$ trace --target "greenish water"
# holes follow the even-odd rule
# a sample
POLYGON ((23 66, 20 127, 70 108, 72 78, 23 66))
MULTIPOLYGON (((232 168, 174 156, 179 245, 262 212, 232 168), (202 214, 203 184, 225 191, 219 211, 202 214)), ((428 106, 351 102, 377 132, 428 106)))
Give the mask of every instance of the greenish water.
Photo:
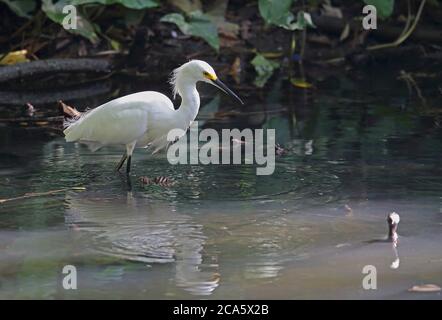
MULTIPOLYGON (((85 146, 65 143, 53 130, 0 126, 0 199, 20 196, 26 193, 68 189, 58 193, 0 203, 0 299, 30 298, 69 299, 81 298, 136 299, 212 298, 216 299, 239 298, 282 299, 303 298, 441 298, 439 293, 411 293, 406 290, 414 285, 430 283, 442 285, 442 174, 441 163, 442 141, 440 95, 436 90, 425 92, 426 104, 408 93, 405 85, 392 77, 374 81, 368 76, 364 82, 344 77, 327 79, 312 93, 287 88, 279 81, 261 99, 246 97, 247 105, 239 110, 228 99, 210 96, 215 92, 203 87, 203 106, 199 118, 203 128, 276 128, 277 141, 287 149, 287 154, 277 157, 275 173, 270 176, 256 176, 254 166, 169 165, 164 155, 152 156, 138 149, 133 159, 132 190, 128 191, 125 177, 114 173, 113 169, 122 151, 109 147, 92 154, 85 146), (386 215, 392 211, 400 213, 399 269, 390 267, 396 256, 391 244, 366 242, 386 236, 386 215), (78 290, 65 290, 62 286, 64 265, 73 265, 77 268, 78 290), (375 265, 378 275, 377 290, 364 290, 362 268, 366 265, 375 265), (141 186, 139 176, 169 176, 176 182, 172 187, 141 186)), ((109 98, 103 96, 78 102, 92 107, 109 98)), ((139 90, 137 84, 117 83, 123 93, 139 90)), ((5 107, 0 113, 4 116, 10 114, 5 107)))

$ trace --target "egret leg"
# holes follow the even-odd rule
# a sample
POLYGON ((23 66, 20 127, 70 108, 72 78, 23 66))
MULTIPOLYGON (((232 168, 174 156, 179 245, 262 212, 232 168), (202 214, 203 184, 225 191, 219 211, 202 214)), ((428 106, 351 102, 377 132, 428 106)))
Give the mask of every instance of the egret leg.
POLYGON ((131 177, 129 175, 125 178, 127 178, 126 183, 127 181, 127 190, 128 192, 132 192, 132 186, 131 177))
POLYGON ((131 160, 132 154, 136 144, 136 141, 135 141, 127 145, 126 146, 127 164, 126 170, 126 174, 129 175, 131 167, 131 160))
POLYGON ((127 158, 127 156, 126 152, 125 152, 122 157, 120 161, 118 163, 116 167, 116 171, 120 171, 120 170, 127 158))
POLYGON ((127 159, 127 163, 126 172, 128 174, 130 173, 131 165, 131 157, 130 155, 127 159))

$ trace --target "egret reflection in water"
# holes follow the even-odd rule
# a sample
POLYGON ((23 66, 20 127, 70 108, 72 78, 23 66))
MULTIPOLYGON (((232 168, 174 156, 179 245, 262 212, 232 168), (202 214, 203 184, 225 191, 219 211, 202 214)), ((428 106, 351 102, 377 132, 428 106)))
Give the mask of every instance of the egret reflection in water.
POLYGON ((77 231, 88 234, 91 240, 93 250, 103 254, 126 260, 148 264, 174 263, 175 267, 175 277, 176 285, 195 295, 209 295, 217 288, 220 277, 216 257, 206 252, 204 247, 206 239, 202 225, 195 222, 191 216, 177 212, 173 204, 164 204, 160 202, 152 202, 147 199, 134 197, 130 191, 126 196, 104 197, 98 193, 88 193, 71 193, 66 196, 68 207, 65 214, 65 220, 67 225, 77 231))

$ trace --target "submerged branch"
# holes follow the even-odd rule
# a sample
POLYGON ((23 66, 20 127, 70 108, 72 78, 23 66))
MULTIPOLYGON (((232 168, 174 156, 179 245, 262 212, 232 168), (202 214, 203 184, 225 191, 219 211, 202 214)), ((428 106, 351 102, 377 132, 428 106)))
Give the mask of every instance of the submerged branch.
POLYGON ((72 190, 85 190, 85 188, 83 187, 73 187, 71 188, 66 188, 54 190, 46 191, 48 192, 38 192, 34 193, 34 192, 29 193, 25 193, 25 194, 21 196, 3 199, 0 199, 0 204, 4 204, 3 203, 12 201, 25 199, 35 197, 45 196, 57 194, 65 191, 72 190))
POLYGON ((62 192, 68 190, 66 189, 61 189, 57 190, 52 190, 47 192, 35 193, 27 193, 21 196, 11 198, 1 199, 0 200, 0 204, 11 201, 24 199, 34 197, 42 196, 51 195, 62 192))

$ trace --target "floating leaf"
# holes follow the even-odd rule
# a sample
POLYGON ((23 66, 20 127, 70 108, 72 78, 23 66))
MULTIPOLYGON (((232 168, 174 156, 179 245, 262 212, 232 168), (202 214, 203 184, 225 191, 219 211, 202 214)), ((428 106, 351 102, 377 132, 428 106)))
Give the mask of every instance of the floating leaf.
POLYGON ((29 61, 26 56, 27 54, 27 50, 20 50, 18 51, 14 51, 9 53, 5 55, 4 56, 0 55, 0 65, 10 65, 22 62, 26 62, 29 61))
POLYGON ((142 10, 143 9, 153 8, 159 6, 158 2, 154 0, 74 0, 69 3, 73 5, 94 4, 99 4, 108 5, 119 4, 125 7, 132 9, 142 10))
POLYGON ((410 292, 437 292, 441 291, 441 288, 439 286, 432 284, 426 284, 422 285, 416 285, 409 289, 407 290, 410 292))
POLYGON ((211 46, 217 51, 219 50, 219 40, 217 28, 215 24, 211 21, 209 17, 200 11, 196 11, 189 14, 187 21, 183 15, 176 13, 168 14, 162 17, 160 21, 164 22, 173 23, 185 34, 202 38, 211 46))
POLYGON ((281 52, 261 52, 261 55, 265 57, 266 58, 278 58, 282 56, 284 54, 281 52))
MULTIPOLYGON (((63 12, 63 7, 67 5, 72 4, 71 1, 63 0, 54 3, 53 0, 42 0, 42 9, 51 20, 62 25, 63 21, 66 16, 63 12)), ((87 20, 84 16, 77 12, 77 29, 67 29, 67 31, 76 34, 80 35, 88 39, 93 43, 96 43, 98 40, 98 36, 95 29, 96 29, 95 25, 87 20)))
POLYGON ((36 1, 34 0, 0 0, 0 2, 2 2, 6 4, 15 14, 21 17, 28 18, 30 18, 30 13, 35 10, 36 6, 36 1))
POLYGON ((291 79, 291 83, 296 87, 306 89, 311 88, 313 85, 307 82, 303 79, 291 79))
POLYGON ((280 65, 278 62, 269 60, 264 57, 263 55, 259 54, 257 54, 251 62, 251 63, 254 67, 257 74, 257 76, 254 82, 254 84, 258 87, 263 87, 267 81, 272 75, 273 73, 280 65))
POLYGON ((380 17, 384 19, 389 17, 393 13, 394 5, 394 0, 363 0, 366 4, 375 6, 380 17))

